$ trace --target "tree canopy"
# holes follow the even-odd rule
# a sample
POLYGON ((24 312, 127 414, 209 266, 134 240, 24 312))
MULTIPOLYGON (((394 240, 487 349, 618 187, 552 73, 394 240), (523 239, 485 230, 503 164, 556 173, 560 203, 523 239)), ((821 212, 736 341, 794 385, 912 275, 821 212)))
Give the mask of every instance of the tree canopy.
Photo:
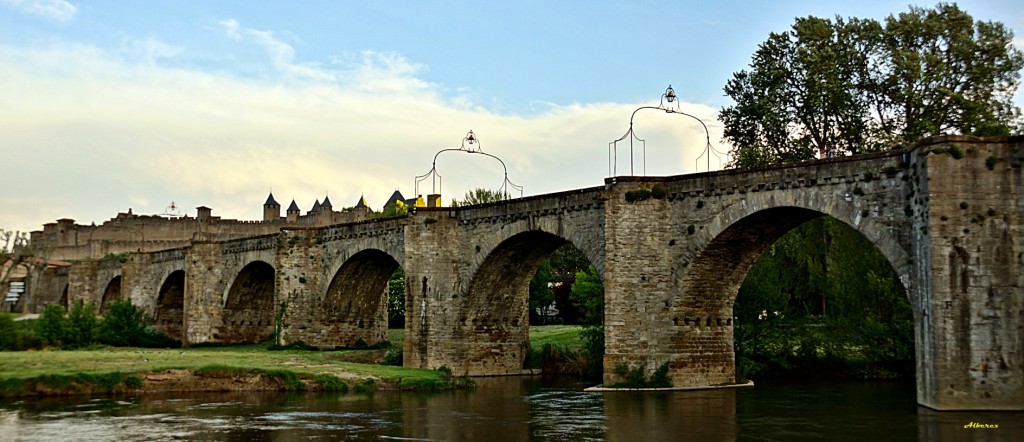
POLYGON ((882 150, 901 144, 911 145, 923 137, 952 133, 970 135, 1005 135, 1021 130, 1020 110, 1010 102, 1019 84, 1024 55, 1012 45, 1013 35, 1002 23, 977 21, 954 4, 939 4, 933 9, 914 7, 883 20, 805 17, 797 19, 788 32, 770 34, 753 55, 749 70, 736 71, 723 90, 736 104, 723 109, 718 116, 724 125, 724 138, 734 146, 732 167, 755 167, 815 158, 815 153, 842 155, 882 150))
POLYGON ((461 202, 453 199, 451 207, 474 205, 501 201, 505 199, 502 190, 493 190, 482 188, 477 188, 466 193, 464 198, 461 202))

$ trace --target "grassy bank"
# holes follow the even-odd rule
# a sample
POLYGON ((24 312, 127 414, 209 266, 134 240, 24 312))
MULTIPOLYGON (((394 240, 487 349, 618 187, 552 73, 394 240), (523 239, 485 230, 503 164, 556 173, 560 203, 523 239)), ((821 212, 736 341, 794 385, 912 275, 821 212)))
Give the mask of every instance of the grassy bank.
MULTIPOLYGON (((156 349, 125 347, 105 347, 68 351, 30 351, 0 352, 0 396, 44 395, 160 391, 209 391, 273 389, 282 390, 367 390, 388 389, 411 390, 449 389, 467 385, 465 381, 452 377, 450 371, 408 368, 378 365, 387 349, 326 351, 294 350, 271 351, 266 344, 172 349, 156 349)), ((578 347, 578 326, 549 326, 531 328, 531 343, 534 348, 543 348, 545 344, 569 348, 578 347)), ((401 348, 404 330, 391 330, 388 337, 392 348, 401 348)))

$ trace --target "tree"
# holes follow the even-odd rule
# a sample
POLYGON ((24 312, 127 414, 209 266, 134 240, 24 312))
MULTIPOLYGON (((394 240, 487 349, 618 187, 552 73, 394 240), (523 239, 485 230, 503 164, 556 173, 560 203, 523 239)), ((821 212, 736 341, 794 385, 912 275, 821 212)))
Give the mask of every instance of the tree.
POLYGON ((400 201, 397 201, 390 204, 383 209, 380 213, 371 215, 371 218, 385 218, 392 217, 403 216, 407 215, 409 206, 400 201))
POLYGON ((146 329, 152 321, 145 314, 142 310, 133 305, 129 299, 115 300, 111 302, 107 311, 103 318, 98 334, 99 339, 102 343, 113 346, 143 346, 147 334, 151 333, 146 329))
POLYGON ((388 320, 389 328, 404 328, 405 322, 405 275, 403 270, 400 266, 391 276, 388 282, 388 296, 387 300, 388 312, 388 320))
POLYGON ((466 193, 464 198, 461 202, 453 199, 451 206, 453 207, 474 205, 502 201, 506 198, 502 191, 498 190, 492 190, 481 188, 477 188, 466 193))
POLYGON ((96 339, 99 325, 96 314, 96 305, 92 302, 84 303, 78 300, 73 306, 68 314, 67 320, 65 344, 65 348, 72 349, 86 347, 94 343, 96 339))
POLYGON ((786 234, 770 247, 749 271, 739 291, 732 314, 736 317, 735 339, 737 367, 743 377, 765 372, 779 374, 795 367, 810 371, 817 368, 835 370, 854 370, 861 376, 910 374, 913 368, 913 323, 912 312, 903 287, 889 263, 861 233, 833 218, 823 217, 805 223, 786 234))
POLYGON ((880 23, 869 19, 825 19, 814 17, 798 18, 788 32, 771 34, 755 53, 749 70, 736 71, 723 90, 736 104, 720 111, 725 139, 734 146, 732 167, 755 167, 811 159, 818 152, 840 155, 882 150, 901 143, 909 145, 922 138, 947 133, 975 135, 1008 134, 1021 128, 1020 110, 1011 103, 1024 65, 1024 53, 1012 46, 1013 34, 1001 23, 976 21, 954 4, 940 4, 933 9, 913 7, 880 23))
POLYGON ((574 283, 571 290, 571 300, 583 312, 583 325, 603 325, 604 294, 602 281, 593 266, 589 266, 587 270, 578 272, 574 283))
POLYGON ((549 285, 552 274, 551 264, 549 260, 545 260, 538 269, 530 282, 529 291, 529 308, 530 324, 544 325, 548 312, 548 307, 554 302, 555 297, 549 285))

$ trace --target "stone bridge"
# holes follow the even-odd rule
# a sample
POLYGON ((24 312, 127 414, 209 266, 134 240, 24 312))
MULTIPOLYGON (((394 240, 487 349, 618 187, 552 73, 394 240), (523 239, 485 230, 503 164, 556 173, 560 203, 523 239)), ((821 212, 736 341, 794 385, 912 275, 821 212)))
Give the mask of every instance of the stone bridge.
POLYGON ((314 228, 282 229, 280 233, 230 241, 196 241, 182 249, 132 254, 128 261, 81 262, 69 274, 70 298, 101 300, 124 293, 154 316, 162 329, 188 343, 257 341, 276 336, 280 343, 301 342, 326 349, 384 342, 387 324, 386 293, 388 277, 401 265, 406 275, 406 325, 403 364, 410 367, 449 367, 459 375, 501 375, 521 373, 528 345, 528 284, 537 267, 553 250, 569 242, 583 252, 601 275, 605 289, 605 382, 614 382, 616 364, 654 368, 668 362, 674 387, 699 387, 736 383, 732 305, 749 268, 778 237, 816 216, 832 216, 864 234, 888 260, 905 287, 914 311, 918 402, 936 409, 1024 409, 1024 258, 1024 191, 1021 173, 1024 138, 943 137, 926 141, 910 150, 823 160, 758 170, 730 170, 670 177, 620 177, 606 179, 603 186, 461 208, 419 208, 406 217, 314 228))

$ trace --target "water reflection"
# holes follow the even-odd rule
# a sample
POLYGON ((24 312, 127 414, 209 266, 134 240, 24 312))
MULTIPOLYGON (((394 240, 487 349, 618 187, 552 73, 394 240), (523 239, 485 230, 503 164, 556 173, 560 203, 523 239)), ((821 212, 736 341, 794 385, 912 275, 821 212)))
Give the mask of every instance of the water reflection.
POLYGON ((738 391, 734 389, 722 390, 646 393, 621 392, 605 393, 604 415, 608 424, 608 440, 673 440, 728 441, 736 440, 736 395, 738 391))
POLYGON ((936 412, 916 406, 914 385, 877 383, 762 384, 752 389, 662 393, 593 393, 581 391, 587 386, 574 379, 492 378, 479 380, 477 390, 427 393, 323 394, 240 393, 153 395, 136 398, 49 398, 0 402, 0 440, 23 441, 77 440, 86 441, 163 441, 186 440, 238 441, 372 440, 485 441, 672 441, 687 440, 710 441, 752 440, 759 441, 843 440, 883 441, 929 440, 948 441, 975 440, 1009 441, 1024 440, 1024 413, 936 412), (998 429, 964 429, 971 422, 1000 425, 998 429))

